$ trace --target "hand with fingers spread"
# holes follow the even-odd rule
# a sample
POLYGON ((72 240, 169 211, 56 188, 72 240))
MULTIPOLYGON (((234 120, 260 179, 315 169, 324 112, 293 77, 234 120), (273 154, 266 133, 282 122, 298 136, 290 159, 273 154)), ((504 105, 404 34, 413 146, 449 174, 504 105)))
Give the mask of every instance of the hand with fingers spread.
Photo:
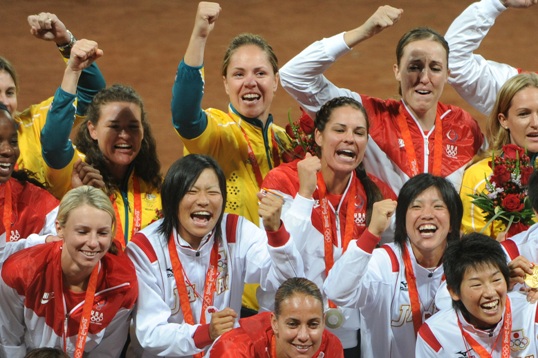
POLYGON ((317 181, 317 174, 321 169, 321 160, 317 156, 313 156, 309 153, 307 153, 304 159, 298 162, 297 167, 300 185, 299 189, 298 194, 305 198, 310 199, 316 189, 317 181))
POLYGON ((89 185, 101 189, 105 189, 105 184, 102 176, 98 169, 94 168, 89 164, 79 159, 74 165, 73 169, 72 178, 72 188, 84 185, 89 185))
POLYGON ((225 333, 233 329, 234 324, 237 317, 237 313, 231 308, 228 307, 220 311, 215 312, 212 314, 209 329, 210 339, 214 340, 224 333, 225 333))
POLYGON ((396 209, 397 201, 389 199, 384 199, 386 200, 379 201, 373 204, 371 220, 368 227, 368 231, 376 236, 380 236, 388 227, 391 219, 396 209))
POLYGON ((260 202, 258 211, 260 216, 263 220, 264 227, 268 231, 276 231, 280 228, 281 224, 281 219, 280 219, 282 208, 284 202, 283 197, 271 191, 263 190, 257 194, 259 202, 260 202))

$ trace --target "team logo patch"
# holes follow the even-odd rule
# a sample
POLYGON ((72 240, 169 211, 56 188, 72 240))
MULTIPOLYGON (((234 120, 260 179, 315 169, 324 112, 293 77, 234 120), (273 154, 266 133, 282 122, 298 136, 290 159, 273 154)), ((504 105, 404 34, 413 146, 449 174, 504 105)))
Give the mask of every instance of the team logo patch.
POLYGON ((54 292, 45 292, 41 300, 41 304, 46 304, 53 299, 54 299, 54 292))
POLYGON ((407 282, 401 281, 400 284, 400 290, 403 291, 408 291, 408 287, 407 282))
POLYGON ((20 233, 16 229, 11 231, 10 238, 9 240, 12 242, 14 242, 18 241, 21 237, 20 233))
POLYGON ((510 343, 510 347, 511 351, 519 351, 523 350, 528 346, 530 342, 528 338, 524 334, 523 328, 519 330, 515 330, 511 332, 510 343))
POLYGON ((456 157, 458 153, 458 149, 456 145, 447 145, 446 148, 446 153, 449 158, 454 158, 456 157))
POLYGON ((90 324, 92 324, 101 325, 103 320, 104 315, 103 312, 100 312, 92 310, 91 313, 90 324))
POLYGON ((365 226, 366 218, 366 214, 364 213, 354 213, 354 221, 356 225, 361 226, 365 226))
POLYGON ((402 138, 398 138, 398 144, 400 148, 401 148, 405 147, 405 143, 403 139, 402 138))

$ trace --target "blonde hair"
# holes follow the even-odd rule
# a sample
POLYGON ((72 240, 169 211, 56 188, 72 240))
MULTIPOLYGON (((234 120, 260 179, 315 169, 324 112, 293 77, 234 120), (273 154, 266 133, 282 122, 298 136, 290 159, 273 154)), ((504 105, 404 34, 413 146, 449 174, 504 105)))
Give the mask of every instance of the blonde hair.
MULTIPOLYGON (((84 185, 71 190, 65 194, 60 203, 58 214, 56 219, 60 227, 65 227, 71 211, 83 205, 88 205, 97 209, 104 211, 110 215, 112 224, 111 237, 114 238, 116 230, 116 217, 113 205, 109 197, 101 190, 91 186, 84 185)), ((109 251, 115 254, 116 248, 113 242, 109 251)))
POLYGON ((511 107, 513 97, 522 90, 528 87, 533 87, 538 88, 538 75, 535 73, 522 73, 511 78, 503 85, 499 91, 494 105, 486 124, 486 136, 491 150, 501 150, 502 146, 510 143, 510 136, 509 131, 501 126, 498 118, 501 113, 508 118, 508 112, 511 107))

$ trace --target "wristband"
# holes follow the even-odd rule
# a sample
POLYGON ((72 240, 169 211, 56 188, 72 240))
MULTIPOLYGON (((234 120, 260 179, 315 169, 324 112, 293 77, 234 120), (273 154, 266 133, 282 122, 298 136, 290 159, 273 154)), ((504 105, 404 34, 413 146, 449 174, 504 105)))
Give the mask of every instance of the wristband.
POLYGON ((70 38, 69 42, 63 45, 56 45, 63 56, 63 57, 68 58, 70 57, 70 51, 76 41, 76 39, 72 33, 70 32, 72 31, 67 30, 67 32, 70 38))

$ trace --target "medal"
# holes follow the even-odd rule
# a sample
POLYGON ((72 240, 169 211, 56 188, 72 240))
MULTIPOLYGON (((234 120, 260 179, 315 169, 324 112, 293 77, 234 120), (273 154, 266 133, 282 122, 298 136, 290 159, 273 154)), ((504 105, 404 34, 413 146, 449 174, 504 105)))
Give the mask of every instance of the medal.
POLYGON ((531 275, 527 274, 524 281, 525 281, 526 285, 531 288, 538 288, 538 265, 533 267, 533 274, 531 275))
POLYGON ((328 328, 335 329, 340 328, 344 322, 344 317, 340 309, 338 308, 329 308, 325 313, 325 324, 328 328))

